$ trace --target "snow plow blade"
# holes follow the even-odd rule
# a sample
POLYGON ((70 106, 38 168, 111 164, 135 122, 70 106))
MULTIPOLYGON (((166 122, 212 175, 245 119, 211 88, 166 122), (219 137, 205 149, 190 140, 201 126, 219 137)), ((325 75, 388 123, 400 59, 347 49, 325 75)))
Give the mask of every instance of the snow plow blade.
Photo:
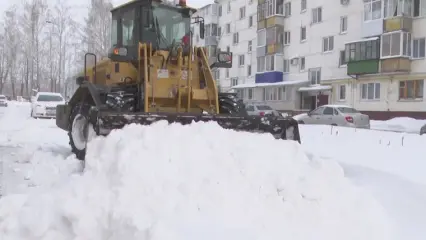
POLYGON ((100 135, 107 135, 112 129, 119 129, 125 126, 125 125, 134 123, 144 125, 149 125, 157 121, 165 120, 171 123, 189 124, 193 122, 206 122, 213 121, 218 123, 222 127, 226 129, 231 129, 239 131, 269 133, 278 139, 292 140, 300 142, 299 130, 297 121, 292 118, 288 118, 273 116, 267 116, 263 117, 259 116, 234 116, 226 114, 208 115, 202 114, 198 115, 181 113, 128 113, 106 112, 100 111, 98 114, 98 127, 100 135))

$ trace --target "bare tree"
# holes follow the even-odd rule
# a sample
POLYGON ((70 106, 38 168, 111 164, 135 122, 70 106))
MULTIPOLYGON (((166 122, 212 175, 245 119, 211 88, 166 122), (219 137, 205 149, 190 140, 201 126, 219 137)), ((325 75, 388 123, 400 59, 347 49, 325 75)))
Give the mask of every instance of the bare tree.
POLYGON ((18 27, 17 12, 17 7, 14 5, 5 12, 5 25, 4 44, 8 47, 4 49, 5 54, 6 58, 6 68, 9 73, 9 77, 11 86, 12 97, 16 97, 16 81, 18 74, 18 56, 20 53, 22 44, 21 43, 21 33, 18 27))
POLYGON ((100 58, 106 56, 111 44, 111 22, 112 20, 110 12, 113 6, 110 0, 91 0, 91 4, 89 8, 88 16, 86 19, 86 25, 84 29, 84 41, 87 46, 87 50, 91 52, 96 54, 100 58))

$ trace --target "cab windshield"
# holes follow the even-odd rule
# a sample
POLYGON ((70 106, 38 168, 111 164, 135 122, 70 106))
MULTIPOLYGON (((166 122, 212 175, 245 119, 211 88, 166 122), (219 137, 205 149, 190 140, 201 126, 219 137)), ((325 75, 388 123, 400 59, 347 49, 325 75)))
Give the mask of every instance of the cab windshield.
POLYGON ((165 6, 159 6, 153 8, 153 15, 155 27, 156 25, 159 30, 159 49, 165 49, 171 46, 174 41, 175 46, 176 45, 182 42, 182 38, 187 34, 189 34, 190 28, 190 19, 189 15, 185 14, 179 9, 175 9, 165 6))

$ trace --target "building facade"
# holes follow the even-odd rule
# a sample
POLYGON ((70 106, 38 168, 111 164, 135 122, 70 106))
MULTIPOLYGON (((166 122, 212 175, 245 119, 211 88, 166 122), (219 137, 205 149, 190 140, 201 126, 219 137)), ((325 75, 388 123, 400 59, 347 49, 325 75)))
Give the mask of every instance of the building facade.
POLYGON ((426 22, 426 0, 366 0, 362 1, 346 0, 333 1, 319 0, 220 0, 199 10, 206 21, 206 37, 203 42, 195 37, 195 44, 208 46, 211 56, 218 49, 232 51, 234 56, 232 69, 220 69, 215 75, 222 90, 235 89, 245 101, 265 102, 278 110, 300 112, 310 110, 322 104, 335 103, 350 105, 368 114, 374 119, 386 119, 396 116, 426 117, 426 103, 423 99, 425 89, 423 83, 426 73, 421 67, 426 67, 425 56, 425 46, 426 28, 422 27, 426 22), (209 34, 215 37, 216 42, 209 40, 209 34), (214 31, 208 29, 209 23, 213 27, 214 31))

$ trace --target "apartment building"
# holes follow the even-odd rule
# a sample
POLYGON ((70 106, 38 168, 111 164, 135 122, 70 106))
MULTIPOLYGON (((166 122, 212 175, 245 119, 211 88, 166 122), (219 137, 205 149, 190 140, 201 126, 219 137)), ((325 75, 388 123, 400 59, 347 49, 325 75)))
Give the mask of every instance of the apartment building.
POLYGON ((360 38, 346 43, 344 56, 347 67, 347 74, 351 78, 338 80, 332 83, 334 95, 332 101, 351 105, 367 113, 374 119, 386 119, 397 116, 407 116, 419 118, 426 118, 426 110, 424 80, 426 76, 425 47, 426 30, 424 26, 426 22, 426 0, 365 0, 359 3, 354 3, 354 8, 360 9, 362 13, 360 24, 360 38))
POLYGON ((219 1, 213 5, 217 7, 217 48, 228 49, 234 53, 233 69, 218 71, 217 78, 223 89, 236 89, 245 101, 263 101, 279 110, 288 111, 306 111, 323 104, 334 103, 351 105, 377 119, 384 119, 396 116, 408 116, 419 117, 425 114, 426 104, 423 99, 425 90, 423 82, 426 74, 424 67, 426 29, 422 27, 426 20, 426 0, 365 0, 361 1, 347 0, 332 1, 322 0, 260 0, 256 2, 239 0, 230 1, 219 1), (253 16, 255 21, 243 20, 253 16))
POLYGON ((254 0, 217 0, 216 3, 207 5, 199 9, 196 15, 203 17, 205 22, 205 38, 200 40, 199 35, 198 25, 194 25, 193 29, 194 35, 193 43, 197 45, 203 45, 207 47, 211 61, 215 61, 215 55, 216 51, 229 51, 233 53, 233 67, 229 69, 217 69, 214 73, 221 91, 229 91, 232 87, 249 82, 254 81, 256 61, 255 47, 256 45, 256 26, 257 2, 254 0))

